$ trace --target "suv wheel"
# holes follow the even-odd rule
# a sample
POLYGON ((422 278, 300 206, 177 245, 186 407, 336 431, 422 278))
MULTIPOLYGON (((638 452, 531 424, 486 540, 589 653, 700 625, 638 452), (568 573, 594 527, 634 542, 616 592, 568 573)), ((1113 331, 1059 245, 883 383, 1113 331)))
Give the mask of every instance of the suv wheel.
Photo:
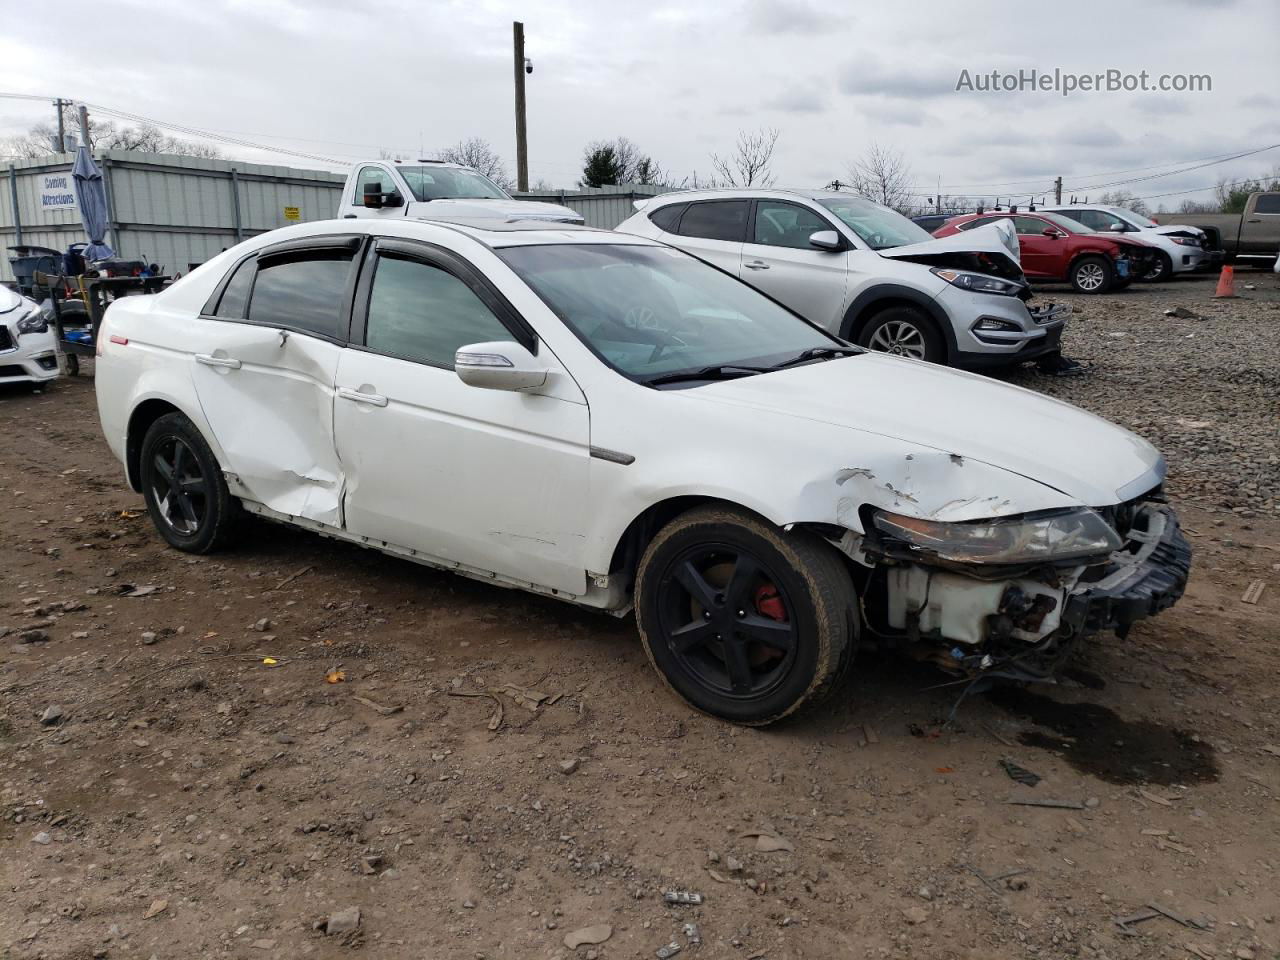
POLYGON ((892 307, 875 315, 862 331, 857 340, 859 344, 872 350, 937 363, 945 363, 945 349, 942 339, 929 319, 919 311, 910 307, 892 307))
POLYGON ((638 629, 647 655, 672 691, 695 709, 737 723, 756 726, 771 723, 819 700, 833 688, 848 664, 857 635, 857 601, 852 581, 837 552, 820 538, 802 531, 783 532, 744 511, 727 506, 694 509, 672 521, 651 541, 639 563, 635 594, 638 629))
POLYGON ((203 437, 187 417, 179 413, 171 413, 157 419, 146 432, 141 448, 140 469, 141 486, 149 514, 159 533, 171 545, 186 552, 206 553, 226 544, 241 513, 240 502, 230 495, 219 465, 203 437))
POLYGON ((1144 282, 1164 282, 1170 280, 1173 274, 1172 262, 1169 256, 1163 252, 1157 252, 1153 267, 1140 279, 1144 282))
POLYGON ((1102 256, 1087 256, 1079 259, 1072 265, 1069 279, 1076 292, 1084 294, 1101 294, 1110 290, 1114 281, 1114 271, 1112 265, 1102 256))

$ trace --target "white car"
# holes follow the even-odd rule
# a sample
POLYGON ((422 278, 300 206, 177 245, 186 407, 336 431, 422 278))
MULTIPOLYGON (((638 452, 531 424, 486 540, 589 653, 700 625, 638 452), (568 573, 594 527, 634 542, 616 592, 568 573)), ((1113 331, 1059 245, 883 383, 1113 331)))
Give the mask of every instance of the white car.
POLYGON ((1221 251, 1210 251, 1205 231, 1195 226, 1174 224, 1162 225, 1141 214, 1123 207, 1091 204, 1074 204, 1065 206, 1041 207, 1042 211, 1053 212, 1077 221, 1096 231, 1135 234, 1133 238, 1155 247, 1160 251, 1156 265, 1142 280, 1150 282, 1170 280, 1175 274, 1191 272, 1221 261, 1221 251))
POLYGON ((0 286, 0 383, 27 383, 38 384, 54 379, 58 376, 56 337, 48 317, 35 302, 4 286, 0 286))
POLYGON ((1061 402, 978 376, 850 347, 729 275, 656 241, 604 231, 499 221, 490 224, 361 220, 312 223, 271 232, 233 247, 155 296, 118 299, 105 316, 95 376, 101 427, 162 536, 177 549, 201 553, 223 544, 243 511, 482 580, 552 596, 622 616, 635 608, 642 644, 671 689, 697 709, 744 724, 773 722, 830 689, 866 633, 963 674, 1047 679, 1085 634, 1127 626, 1175 602, 1187 579, 1190 551, 1160 490, 1166 466, 1158 452, 1136 435, 1061 402))
POLYGON ((895 211, 846 192, 768 188, 735 188, 668 193, 634 202, 638 212, 615 229, 664 241, 745 281, 816 324, 845 339, 879 351, 968 368, 992 367, 1060 357, 1060 341, 1070 313, 1067 305, 1028 305, 1031 293, 1021 266, 1018 241, 1010 225, 1000 224, 939 240, 895 211))
POLYGON ((580 214, 564 205, 516 199, 487 177, 473 168, 446 161, 422 160, 414 164, 385 161, 368 161, 355 164, 349 171, 337 214, 345 219, 366 218, 384 219, 419 217, 435 219, 498 218, 518 218, 578 224, 585 222, 580 214))

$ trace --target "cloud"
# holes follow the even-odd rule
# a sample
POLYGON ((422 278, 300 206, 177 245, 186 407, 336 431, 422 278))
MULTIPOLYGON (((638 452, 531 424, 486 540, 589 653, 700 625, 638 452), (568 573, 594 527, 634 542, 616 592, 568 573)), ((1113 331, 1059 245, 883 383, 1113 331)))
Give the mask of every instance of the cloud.
POLYGON ((845 14, 820 11, 803 0, 751 0, 743 7, 743 15, 748 32, 772 34, 788 33, 805 34, 817 34, 848 25, 852 18, 845 14))
POLYGON ((1258 93, 1242 98, 1239 102, 1241 106, 1253 108, 1260 108, 1267 109, 1280 107, 1280 99, 1266 94, 1258 93))
POLYGON ((818 91, 816 83, 811 85, 793 85, 762 102, 765 108, 787 113, 820 113, 826 108, 826 98, 818 91))
POLYGON ((1169 97, 1152 96, 1136 99, 1133 104, 1134 108, 1140 112, 1156 116, 1177 115, 1182 115, 1190 112, 1190 107, 1185 99, 1169 97))
POLYGON ((880 101, 872 101, 860 107, 859 112, 881 125, 918 127, 933 119, 930 114, 906 101, 885 99, 880 101))
POLYGON ((912 57, 890 64, 876 58, 863 56, 850 61, 840 70, 837 80, 837 88, 844 94, 891 96, 907 99, 928 99, 954 93, 960 70, 936 59, 925 61, 912 57))

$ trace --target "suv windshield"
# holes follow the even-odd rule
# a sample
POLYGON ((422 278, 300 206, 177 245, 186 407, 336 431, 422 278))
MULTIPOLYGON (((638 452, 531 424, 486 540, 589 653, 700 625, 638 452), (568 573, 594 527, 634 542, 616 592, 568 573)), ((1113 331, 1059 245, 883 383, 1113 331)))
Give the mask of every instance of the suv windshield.
POLYGON ((411 167, 398 165, 396 169, 405 179, 416 200, 427 201, 438 199, 509 199, 508 195, 495 184, 478 172, 468 169, 434 166, 421 166, 411 167))
POLYGON ((821 198, 817 202, 832 212, 851 229, 874 251, 910 244, 931 241, 934 237, 918 225, 892 210, 858 197, 821 198))
POLYGON ((554 244, 505 248, 495 251, 586 344, 611 366, 634 379, 646 381, 665 375, 711 368, 760 368, 793 360, 806 350, 842 347, 841 343, 731 276, 677 250, 664 247, 612 244, 554 244))

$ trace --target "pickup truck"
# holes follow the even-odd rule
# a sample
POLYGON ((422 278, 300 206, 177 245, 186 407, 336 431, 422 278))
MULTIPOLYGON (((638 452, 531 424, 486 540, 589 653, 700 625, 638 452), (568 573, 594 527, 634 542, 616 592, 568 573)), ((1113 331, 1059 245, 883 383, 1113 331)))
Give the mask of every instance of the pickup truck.
POLYGON ((434 160, 421 160, 412 164, 384 161, 368 161, 355 164, 348 174, 337 214, 339 218, 406 217, 437 219, 518 219, 583 224, 584 218, 571 208, 555 204, 517 200, 477 170, 454 163, 434 160))
POLYGON ((1197 227, 1207 234, 1209 248, 1222 248, 1228 261, 1266 266, 1272 263, 1280 246, 1280 192, 1262 192, 1249 195, 1243 214, 1160 214, 1155 217, 1156 221, 1166 223, 1175 221, 1197 227))

